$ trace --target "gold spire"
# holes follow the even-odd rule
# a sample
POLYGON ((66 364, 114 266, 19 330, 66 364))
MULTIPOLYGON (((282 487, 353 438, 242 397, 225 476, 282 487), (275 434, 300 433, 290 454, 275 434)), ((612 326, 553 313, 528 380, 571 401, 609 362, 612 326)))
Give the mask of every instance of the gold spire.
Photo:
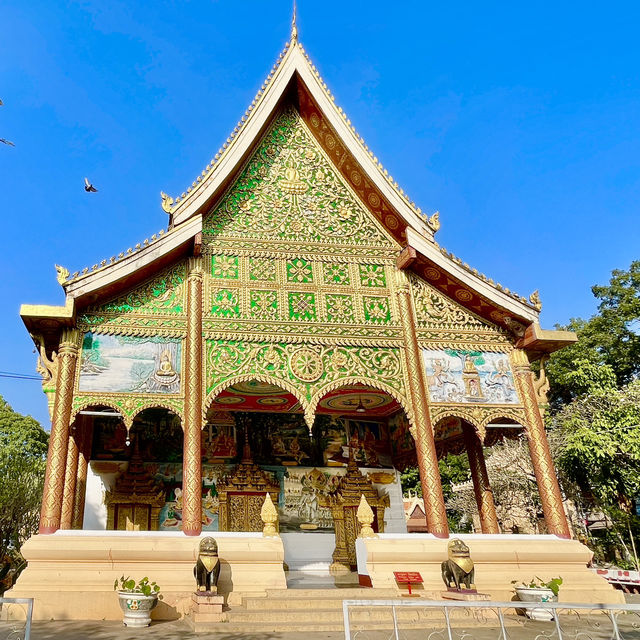
POLYGON ((293 0, 293 12, 291 26, 291 37, 290 39, 292 44, 297 42, 298 37, 298 33, 296 21, 296 0, 293 0))

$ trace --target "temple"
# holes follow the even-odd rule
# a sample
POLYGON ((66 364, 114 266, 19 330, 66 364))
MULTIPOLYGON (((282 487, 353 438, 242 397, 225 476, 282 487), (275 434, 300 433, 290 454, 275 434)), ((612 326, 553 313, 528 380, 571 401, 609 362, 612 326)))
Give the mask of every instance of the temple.
POLYGON ((22 305, 21 316, 39 351, 38 367, 49 402, 52 425, 39 533, 23 547, 29 566, 10 595, 37 594, 36 617, 78 617, 73 604, 91 591, 83 616, 116 616, 117 603, 108 601, 114 574, 142 572, 161 583, 167 595, 158 615, 174 615, 193 589, 191 571, 201 534, 218 539, 222 564, 221 587, 231 603, 245 593, 287 588, 310 573, 327 580, 356 571, 361 585, 393 587, 392 570, 419 567, 429 588, 438 589, 449 530, 437 461, 449 451, 468 452, 482 533, 464 537, 481 568, 476 573, 479 586, 506 600, 511 580, 562 560, 565 586, 574 601, 586 583, 601 600, 618 596, 585 568, 590 552, 571 537, 544 427, 545 390, 544 359, 576 338, 572 333, 540 329, 538 293, 524 298, 479 273, 437 244, 438 214, 423 215, 371 153, 321 79, 294 33, 248 110, 214 159, 178 198, 161 193, 168 228, 125 251, 74 274, 57 267, 66 302, 61 307, 22 305), (508 437, 527 437, 548 534, 527 537, 500 530, 482 451, 508 437), (419 467, 425 514, 424 534, 407 535, 399 473, 408 466, 419 467), (373 536, 360 540, 357 508, 363 495, 373 511, 373 536), (261 511, 268 495, 277 509, 277 536, 263 536, 261 511), (73 586, 45 575, 67 571, 73 571, 73 586), (502 567, 501 587, 491 565, 502 567))

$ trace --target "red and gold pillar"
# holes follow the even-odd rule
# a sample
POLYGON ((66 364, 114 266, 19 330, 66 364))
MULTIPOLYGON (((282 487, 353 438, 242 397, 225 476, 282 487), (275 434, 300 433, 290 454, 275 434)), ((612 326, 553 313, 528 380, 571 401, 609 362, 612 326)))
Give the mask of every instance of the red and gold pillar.
POLYGON ((73 397, 73 390, 78 352, 79 332, 73 329, 65 329, 62 334, 57 358, 58 362, 57 372, 56 391, 45 478, 39 530, 40 534, 47 534, 54 533, 60 526, 69 434, 69 428, 73 397))
POLYGON ((81 420, 79 428, 79 437, 78 442, 79 454, 78 459, 72 522, 72 529, 82 529, 83 525, 86 488, 88 469, 91 453, 92 439, 92 432, 93 426, 91 421, 83 417, 79 417, 81 420))
POLYGON ((415 330, 415 313, 412 301, 408 278, 404 271, 398 271, 398 295, 399 307, 405 340, 405 349, 408 380, 414 414, 415 429, 411 431, 414 436, 428 531, 437 537, 445 538, 449 536, 449 530, 439 470, 437 455, 427 399, 424 368, 415 330))
POLYGON ((184 386, 185 384, 183 471, 183 502, 182 517, 183 531, 186 535, 195 536, 200 534, 202 525, 202 475, 201 452, 202 404, 202 365, 203 343, 202 331, 203 277, 201 257, 194 257, 189 259, 189 271, 187 281, 187 332, 185 354, 186 360, 184 386))
POLYGON ((482 444, 473 426, 467 423, 463 423, 463 430, 465 446, 468 456, 474 492, 480 518, 481 530, 483 534, 496 534, 500 532, 495 505, 487 471, 482 444))
POLYGON ((60 527, 62 529, 70 529, 72 524, 76 486, 79 451, 77 439, 79 435, 79 430, 77 426, 78 419, 76 419, 76 427, 69 436, 68 442, 62 505, 60 527))
POLYGON ((562 498, 545 431, 543 419, 537 402, 534 384, 534 375, 531 370, 529 361, 525 352, 521 350, 514 350, 511 357, 514 371, 515 382, 524 408, 527 424, 525 429, 527 436, 530 454, 542 505, 546 524, 549 533, 565 538, 571 537, 566 515, 564 511, 562 498))

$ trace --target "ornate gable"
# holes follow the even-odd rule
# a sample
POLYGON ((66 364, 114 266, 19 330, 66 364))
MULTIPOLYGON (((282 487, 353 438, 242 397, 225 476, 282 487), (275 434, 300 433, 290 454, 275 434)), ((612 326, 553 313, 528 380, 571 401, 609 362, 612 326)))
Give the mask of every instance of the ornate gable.
POLYGON ((89 306, 78 318, 78 327, 86 331, 106 334, 117 333, 124 335, 142 335, 158 333, 183 334, 185 330, 185 296, 184 283, 186 275, 185 263, 181 262, 161 272, 149 280, 125 293, 103 303, 89 306))
POLYGON ((203 227, 204 243, 212 252, 217 248, 257 249, 278 252, 334 256, 345 250, 349 255, 387 257, 392 258, 400 247, 375 219, 350 189, 305 125, 296 109, 290 106, 277 116, 233 186, 205 219, 203 227))
POLYGON ((500 351, 511 346, 512 340, 505 330, 481 318, 441 293, 417 275, 411 273, 410 278, 412 294, 416 312, 418 338, 420 342, 425 344, 440 342, 455 343, 468 342, 475 345, 481 344, 490 348, 495 345, 500 351))

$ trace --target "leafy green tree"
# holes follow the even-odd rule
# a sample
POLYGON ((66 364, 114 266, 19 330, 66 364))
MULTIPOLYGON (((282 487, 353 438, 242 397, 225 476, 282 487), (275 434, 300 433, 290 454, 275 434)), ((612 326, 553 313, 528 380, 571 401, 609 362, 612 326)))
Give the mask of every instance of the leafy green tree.
POLYGON ((632 566, 638 562, 632 555, 633 543, 640 532, 640 520, 635 514, 635 502, 640 496, 640 379, 617 389, 615 372, 609 365, 597 365, 583 359, 574 364, 573 381, 577 397, 552 417, 552 439, 556 441, 556 461, 562 478, 578 487, 584 504, 582 511, 601 511, 611 525, 607 540, 617 539, 622 552, 615 554, 632 566))
POLYGON ((24 561, 19 551, 22 544, 28 537, 37 531, 42 493, 48 443, 48 435, 34 418, 16 413, 0 395, 0 590, 8 587, 24 565, 24 561))
POLYGON ((609 365, 613 371, 618 387, 627 384, 640 374, 640 260, 632 262, 627 271, 617 270, 613 271, 608 285, 591 287, 593 294, 599 300, 598 311, 590 320, 573 319, 566 325, 557 328, 575 331, 579 338, 578 342, 553 354, 547 364, 546 368, 551 387, 549 396, 552 408, 557 409, 561 406, 570 402, 580 394, 571 375, 577 361, 586 361, 596 365, 609 365))

